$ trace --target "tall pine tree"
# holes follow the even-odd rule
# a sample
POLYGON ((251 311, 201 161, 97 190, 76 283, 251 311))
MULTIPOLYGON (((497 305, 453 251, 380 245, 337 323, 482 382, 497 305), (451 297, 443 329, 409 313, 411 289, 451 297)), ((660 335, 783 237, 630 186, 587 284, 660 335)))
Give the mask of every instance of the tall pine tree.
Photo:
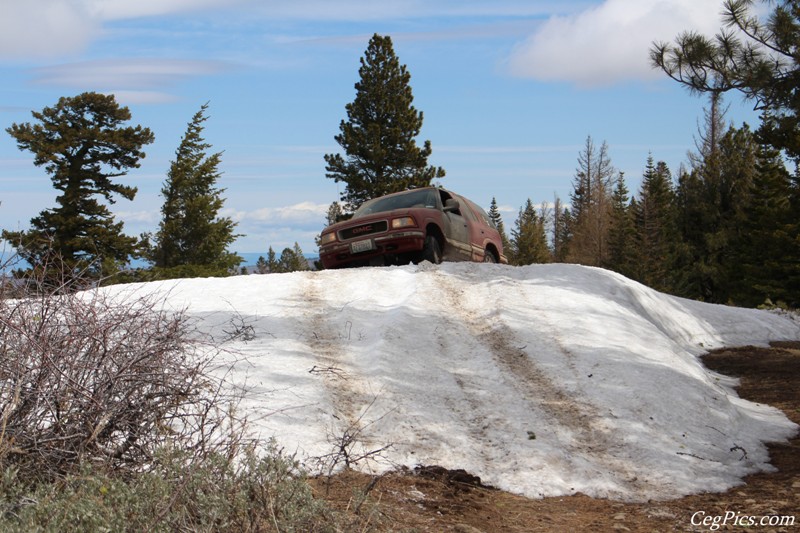
POLYGON ((608 147, 604 141, 598 150, 590 135, 586 140, 585 149, 579 154, 578 165, 571 195, 570 238, 567 259, 572 262, 594 266, 600 266, 606 263, 608 258, 608 234, 610 227, 612 182, 615 172, 608 154, 608 147))
POLYGON ((207 154, 210 145, 202 138, 208 105, 206 102, 193 117, 188 126, 169 169, 166 182, 162 189, 164 201, 159 229, 149 250, 148 257, 154 264, 158 277, 180 277, 198 275, 226 275, 242 261, 241 257, 227 250, 238 236, 233 232, 236 225, 229 217, 218 217, 224 202, 222 195, 224 189, 217 188, 216 184, 222 173, 218 169, 222 152, 207 154))
POLYGON ((117 195, 132 201, 138 189, 116 183, 112 180, 126 175, 129 169, 138 168, 140 159, 145 156, 142 147, 153 142, 154 136, 148 128, 123 125, 132 117, 127 107, 120 107, 113 96, 87 92, 74 97, 62 97, 55 106, 31 113, 38 123, 14 124, 6 130, 17 142, 18 148, 34 153, 34 165, 43 167, 50 176, 54 187, 61 193, 56 199, 58 207, 44 211, 31 220, 32 228, 28 231, 3 231, 2 237, 16 247, 20 256, 35 267, 57 258, 69 270, 84 271, 96 277, 114 273, 138 255, 137 239, 123 234, 123 222, 115 222, 108 208, 98 200, 115 203, 117 195))
POLYGON ((528 199, 525 206, 521 208, 512 233, 510 248, 511 263, 518 266, 536 263, 546 263, 551 261, 551 254, 547 243, 544 219, 538 215, 530 199, 528 199))
POLYGON ((488 212, 489 218, 499 232, 504 252, 510 251, 510 244, 505 229, 501 214, 500 214, 495 197, 493 197, 488 212))
POLYGON ((671 173, 664 162, 655 163, 653 157, 649 154, 638 198, 634 208, 634 216, 638 257, 638 280, 659 291, 669 291, 673 285, 671 279, 673 250, 676 238, 674 227, 674 203, 671 173))
POLYGON ((800 240, 796 240, 798 219, 792 205, 792 179, 785 167, 778 151, 767 145, 761 145, 758 156, 757 167, 745 212, 745 221, 742 228, 741 238, 734 261, 739 265, 739 277, 741 284, 733 298, 738 302, 751 307, 770 301, 776 304, 781 302, 797 307, 800 303, 800 255, 800 240))
POLYGON ((632 213, 634 209, 631 205, 631 198, 622 172, 620 172, 616 180, 616 184, 612 196, 611 221, 608 240, 609 252, 607 267, 628 277, 635 278, 638 268, 635 226, 632 213))
POLYGON ((446 175, 441 167, 429 166, 427 161, 432 151, 430 141, 425 141, 422 148, 418 147, 415 140, 422 128, 423 114, 412 106, 413 97, 410 85, 410 75, 395 54, 390 37, 375 34, 370 41, 359 70, 360 81, 355 84, 356 96, 354 101, 346 105, 347 121, 341 121, 339 134, 334 137, 345 154, 326 154, 326 177, 345 183, 345 189, 341 194, 345 209, 353 211, 365 200, 410 188, 430 185, 433 179, 446 175))

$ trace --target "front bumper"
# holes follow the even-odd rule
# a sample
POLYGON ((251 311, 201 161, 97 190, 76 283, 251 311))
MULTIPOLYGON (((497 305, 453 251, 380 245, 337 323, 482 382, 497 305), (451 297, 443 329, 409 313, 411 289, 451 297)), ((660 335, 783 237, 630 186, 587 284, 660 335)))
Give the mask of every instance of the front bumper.
POLYGON ((324 267, 328 269, 352 265, 370 264, 371 260, 389 255, 397 255, 415 253, 423 250, 425 238, 425 233, 418 230, 410 231, 409 230, 393 232, 370 238, 360 239, 352 239, 345 242, 338 242, 320 247, 320 259, 324 267), (351 253, 351 244, 365 241, 372 241, 373 245, 371 250, 358 253, 351 253))

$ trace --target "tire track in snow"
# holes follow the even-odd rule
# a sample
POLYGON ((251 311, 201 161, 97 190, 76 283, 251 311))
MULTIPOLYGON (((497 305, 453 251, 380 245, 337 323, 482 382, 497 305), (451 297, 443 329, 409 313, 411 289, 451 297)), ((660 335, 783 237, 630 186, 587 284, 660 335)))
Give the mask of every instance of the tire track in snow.
POLYGON ((301 325, 306 329, 299 333, 306 341, 317 364, 308 371, 320 376, 333 406, 332 416, 339 420, 343 429, 352 428, 356 430, 360 428, 361 407, 369 403, 365 399, 367 389, 362 383, 357 373, 353 371, 347 352, 343 345, 348 335, 347 324, 335 324, 331 318, 331 309, 322 294, 323 289, 316 273, 307 273, 302 295, 302 302, 310 318, 301 325))
MULTIPOLYGON (((523 400, 538 408, 556 424, 570 433, 572 437, 571 442, 564 443, 569 450, 568 455, 578 454, 594 456, 604 468, 612 472, 618 483, 631 490, 643 485, 637 478, 626 461, 615 455, 614 451, 622 450, 626 445, 603 426, 603 418, 596 407, 572 397, 570 392, 559 386, 543 371, 520 345, 513 330, 496 317, 486 319, 486 308, 470 309, 465 298, 460 298, 464 290, 453 282, 449 275, 436 271, 434 275, 437 284, 444 287, 445 305, 473 335, 475 339, 489 351, 509 384, 523 400)), ((558 350, 567 358, 566 364, 574 370, 573 355, 558 342, 558 350)), ((486 294, 482 301, 491 301, 486 294)))

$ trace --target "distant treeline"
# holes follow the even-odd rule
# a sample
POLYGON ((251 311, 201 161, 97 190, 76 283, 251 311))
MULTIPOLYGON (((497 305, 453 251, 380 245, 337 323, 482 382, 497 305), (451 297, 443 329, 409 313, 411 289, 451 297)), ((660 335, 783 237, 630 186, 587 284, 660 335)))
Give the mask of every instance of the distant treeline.
MULTIPOLYGON (((554 204, 534 209, 530 201, 522 209, 508 240, 507 252, 511 263, 517 265, 552 261, 577 263, 611 269, 658 290, 702 301, 746 306, 771 305, 799 306, 800 298, 800 183, 797 170, 790 174, 780 153, 768 144, 759 143, 747 125, 741 127, 725 126, 718 96, 713 98, 705 119, 705 130, 700 132, 695 153, 689 154, 689 166, 680 169, 676 179, 665 163, 648 157, 640 189, 635 195, 629 192, 624 175, 613 168, 605 142, 598 148, 589 137, 579 159, 568 206, 557 198, 554 204)), ((503 227, 494 200, 490 214, 503 227)))

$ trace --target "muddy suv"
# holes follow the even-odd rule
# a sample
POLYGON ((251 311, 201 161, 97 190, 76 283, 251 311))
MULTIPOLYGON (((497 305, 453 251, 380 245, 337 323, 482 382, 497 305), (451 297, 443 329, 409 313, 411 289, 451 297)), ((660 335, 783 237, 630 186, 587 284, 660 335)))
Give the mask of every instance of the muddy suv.
POLYGON ((334 224, 324 229, 320 239, 320 259, 325 268, 353 266, 403 264, 425 260, 439 264, 442 260, 506 263, 500 236, 486 212, 469 200, 445 189, 429 187, 396 193, 370 200, 361 205, 349 220, 334 224))

